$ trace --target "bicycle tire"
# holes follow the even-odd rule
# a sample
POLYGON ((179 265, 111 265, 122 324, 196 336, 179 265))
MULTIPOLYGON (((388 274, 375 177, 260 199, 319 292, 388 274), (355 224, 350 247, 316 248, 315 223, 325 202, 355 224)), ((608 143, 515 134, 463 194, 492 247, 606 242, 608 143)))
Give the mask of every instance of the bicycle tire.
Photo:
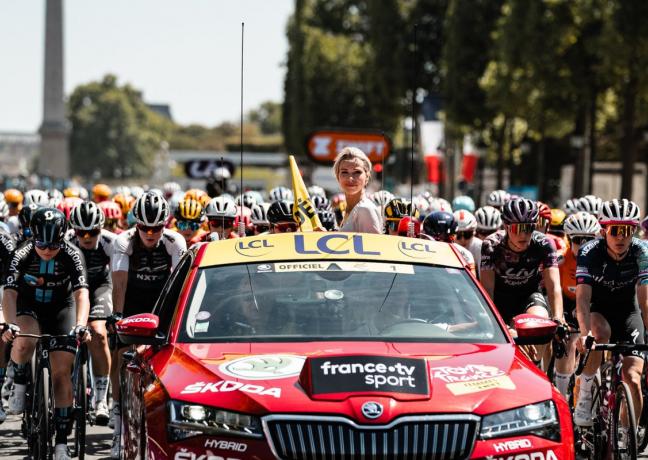
POLYGON ((646 380, 644 376, 642 376, 642 391, 643 399, 644 403, 642 407, 642 412, 640 416, 638 429, 637 433, 638 454, 644 451, 648 445, 648 403, 647 405, 648 397, 648 389, 646 384, 646 380))
POLYGON ((74 432, 73 455, 81 460, 84 460, 85 455, 86 437, 86 417, 88 405, 87 382, 87 364, 83 358, 83 351, 78 352, 78 360, 75 364, 74 393, 74 432))
POLYGON ((636 423, 634 406, 631 395, 630 389, 626 383, 620 382, 617 386, 615 392, 615 401, 613 423, 611 437, 611 444, 615 452, 614 458, 621 460, 630 459, 637 459, 636 423), (627 446, 622 452, 619 448, 618 436, 621 425, 621 410, 625 400, 627 423, 627 446))
POLYGON ((37 460, 51 460, 53 453, 52 437, 53 435, 52 425, 53 415, 53 402, 51 398, 51 381, 48 368, 43 366, 40 370, 40 376, 37 380, 35 387, 34 400, 35 404, 34 421, 31 426, 36 430, 35 444, 36 454, 34 457, 37 460))

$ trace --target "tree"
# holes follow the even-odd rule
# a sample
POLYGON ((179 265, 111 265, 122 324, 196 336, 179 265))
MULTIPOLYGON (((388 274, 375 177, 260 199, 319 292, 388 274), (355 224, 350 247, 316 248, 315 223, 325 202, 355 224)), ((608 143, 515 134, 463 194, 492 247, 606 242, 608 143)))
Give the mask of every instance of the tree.
POLYGON ((147 108, 143 101, 141 93, 129 85, 118 86, 115 75, 106 75, 101 81, 93 82, 77 87, 70 96, 67 106, 68 118, 72 125, 70 145, 72 172, 87 177, 99 176, 108 178, 126 176, 145 177, 150 175, 155 155, 161 147, 162 142, 168 139, 172 126, 171 122, 156 114, 147 108))
POLYGON ((258 124, 261 133, 267 135, 280 133, 281 130, 282 108, 281 104, 271 101, 264 101, 257 109, 253 109, 248 112, 247 117, 249 122, 258 124))

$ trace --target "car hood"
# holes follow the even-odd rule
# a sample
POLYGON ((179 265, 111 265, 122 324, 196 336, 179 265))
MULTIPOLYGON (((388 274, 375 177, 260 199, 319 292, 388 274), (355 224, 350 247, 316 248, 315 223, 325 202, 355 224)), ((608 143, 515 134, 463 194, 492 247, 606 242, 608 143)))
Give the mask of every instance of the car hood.
POLYGON ((337 413, 369 423, 386 422, 399 416, 411 414, 458 413, 488 414, 552 398, 552 388, 546 377, 519 353, 513 344, 445 344, 362 342, 309 342, 305 343, 253 343, 181 344, 169 345, 155 360, 159 378, 171 399, 191 402, 258 415, 282 413, 337 413), (362 407, 368 401, 379 402, 384 408, 382 415, 371 422, 361 414, 362 407))

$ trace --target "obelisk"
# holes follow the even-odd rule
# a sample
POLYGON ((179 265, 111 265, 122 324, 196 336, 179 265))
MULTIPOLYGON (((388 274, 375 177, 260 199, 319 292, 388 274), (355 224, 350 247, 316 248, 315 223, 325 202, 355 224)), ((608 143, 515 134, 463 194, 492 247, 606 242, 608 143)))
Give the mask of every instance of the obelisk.
POLYGON ((43 121, 39 131, 41 136, 41 150, 39 164, 39 173, 57 178, 69 178, 69 155, 68 146, 69 124, 65 116, 64 85, 64 52, 63 29, 63 0, 46 0, 45 56, 43 106, 43 121))

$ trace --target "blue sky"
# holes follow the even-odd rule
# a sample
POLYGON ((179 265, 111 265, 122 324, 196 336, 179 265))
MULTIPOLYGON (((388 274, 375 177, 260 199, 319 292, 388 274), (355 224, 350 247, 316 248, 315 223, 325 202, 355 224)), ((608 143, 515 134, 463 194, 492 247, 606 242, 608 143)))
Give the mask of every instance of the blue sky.
MULTIPOLYGON (((240 80, 240 40, 241 22, 245 22, 245 110, 255 107, 264 100, 282 100, 287 44, 285 32, 287 21, 294 8, 293 0, 64 0, 65 54, 65 90, 67 95, 79 84, 98 79, 108 72, 116 74, 121 82, 128 82, 143 91, 147 102, 170 103, 174 120, 186 124, 194 122, 213 126, 225 120, 237 120, 239 116, 240 80)), ((5 0, 0 3, 0 131, 35 131, 42 121, 43 52, 45 0, 5 0)))

